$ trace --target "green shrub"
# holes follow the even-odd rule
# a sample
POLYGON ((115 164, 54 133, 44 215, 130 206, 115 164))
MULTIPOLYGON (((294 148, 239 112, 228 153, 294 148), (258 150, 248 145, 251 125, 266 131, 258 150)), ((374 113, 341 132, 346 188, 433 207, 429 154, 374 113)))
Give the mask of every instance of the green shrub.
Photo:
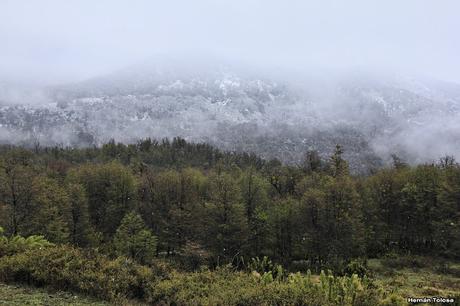
POLYGON ((153 280, 153 274, 148 267, 137 265, 130 260, 122 257, 112 260, 94 252, 84 252, 78 249, 67 246, 58 246, 47 248, 30 250, 10 256, 0 257, 0 281, 11 282, 24 282, 40 286, 44 285, 63 290, 72 290, 111 300, 122 298, 144 298, 146 294, 146 289, 153 280))
POLYGON ((403 297, 393 294, 391 294, 381 302, 381 305, 384 306, 394 306, 405 305, 407 304, 405 299, 403 297))
POLYGON ((260 273, 256 272, 250 274, 226 268, 215 271, 206 271, 190 273, 183 273, 173 272, 168 279, 153 284, 149 302, 153 304, 163 303, 167 305, 173 304, 180 305, 373 305, 379 305, 382 292, 370 288, 367 278, 362 279, 355 275, 348 277, 336 277, 329 273, 322 273, 319 281, 314 280, 310 274, 305 275, 300 273, 290 274, 284 281, 265 281, 260 273))
POLYGON ((346 275, 351 276, 355 274, 361 277, 364 277, 365 275, 369 275, 370 272, 367 266, 366 261, 360 260, 352 260, 343 270, 343 274, 346 275))
POLYGON ((47 241, 43 236, 39 236, 35 235, 25 238, 21 236, 15 236, 8 238, 3 235, 3 229, 4 228, 0 227, 0 256, 10 255, 21 252, 48 247, 54 245, 47 241))
POLYGON ((30 249, 0 257, 0 281, 26 283, 38 286, 48 286, 56 289, 75 291, 113 301, 122 301, 126 299, 138 299, 152 304, 169 305, 351 305, 374 306, 385 300, 386 305, 398 305, 399 299, 385 298, 381 291, 374 288, 366 277, 361 278, 356 274, 341 277, 335 276, 330 272, 322 272, 319 277, 313 277, 309 271, 305 274, 297 273, 288 275, 279 265, 273 265, 268 258, 255 259, 248 265, 253 269, 251 273, 228 267, 184 273, 173 270, 163 261, 155 259, 150 267, 139 265, 127 258, 121 257, 114 260, 93 251, 87 251, 64 245, 30 249))
POLYGON ((250 271, 255 271, 262 275, 266 280, 272 279, 280 280, 284 278, 286 273, 282 266, 278 264, 273 264, 271 260, 265 255, 262 259, 258 257, 252 258, 251 259, 247 266, 250 271))
POLYGON ((147 229, 140 215, 130 211, 122 220, 121 223, 116 232, 113 240, 115 249, 118 255, 129 257, 143 264, 150 263, 156 252, 157 242, 157 238, 153 235, 151 231, 147 229))

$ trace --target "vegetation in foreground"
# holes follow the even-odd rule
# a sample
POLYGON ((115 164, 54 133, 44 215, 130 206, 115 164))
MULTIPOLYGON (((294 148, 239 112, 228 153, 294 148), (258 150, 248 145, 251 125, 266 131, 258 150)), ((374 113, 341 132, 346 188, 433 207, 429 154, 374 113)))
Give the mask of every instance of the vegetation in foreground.
POLYGON ((304 164, 297 166, 283 165, 277 161, 265 161, 253 155, 219 151, 205 144, 190 144, 181 139, 159 143, 148 139, 135 145, 109 143, 99 148, 76 149, 68 148, 41 148, 37 145, 33 150, 11 147, 0 147, 0 282, 21 283, 81 293, 110 301, 136 301, 156 304, 299 305, 400 305, 409 296, 445 295, 458 297, 458 264, 460 249, 460 166, 449 156, 439 162, 411 167, 395 157, 393 167, 374 171, 370 176, 351 176, 339 145, 329 159, 323 160, 314 152, 307 152, 304 164))
POLYGON ((9 306, 41 305, 56 306, 73 305, 78 306, 87 305, 100 306, 109 305, 109 303, 76 295, 66 292, 59 291, 55 292, 39 289, 32 287, 13 285, 8 285, 0 283, 0 305, 9 306))
POLYGON ((368 261, 368 267, 375 285, 387 292, 393 292, 399 296, 408 297, 422 297, 427 296, 456 297, 457 303, 460 303, 459 297, 460 295, 460 262, 448 262, 428 257, 410 256, 405 257, 378 259, 372 259, 368 261))
POLYGON ((14 283, 24 283, 37 286, 47 286, 54 289, 66 290, 94 296, 118 303, 124 303, 136 299, 150 304, 209 305, 319 305, 377 305, 400 301, 400 297, 389 295, 385 299, 385 294, 372 286, 370 279, 353 274, 349 276, 334 276, 331 272, 321 273, 317 278, 308 273, 286 273, 281 266, 270 265, 267 259, 260 261, 254 260, 251 267, 253 272, 239 271, 229 266, 213 270, 205 269, 195 272, 178 272, 168 266, 152 262, 149 267, 140 265, 127 258, 110 259, 103 255, 66 246, 49 245, 38 237, 29 237, 18 249, 15 245, 19 239, 3 241, 3 248, 8 250, 15 249, 15 253, 0 258, 0 279, 5 282, 14 283))
POLYGON ((73 305, 83 304, 100 305, 104 303, 84 298, 75 299, 75 295, 89 295, 118 304, 129 305, 155 304, 168 305, 381 305, 406 305, 405 299, 410 296, 438 296, 459 298, 460 286, 460 266, 426 257, 406 257, 369 260, 364 277, 355 273, 350 276, 335 276, 330 272, 322 272, 319 276, 308 273, 291 273, 284 270, 281 266, 272 264, 267 258, 259 260, 255 259, 243 269, 227 266, 211 270, 207 268, 192 272, 174 269, 165 259, 155 259, 147 266, 140 265, 125 257, 111 259, 104 255, 68 246, 51 245, 39 237, 31 237, 27 239, 15 239, 3 244, 3 249, 15 250, 15 253, 0 258, 0 279, 5 282, 30 286, 46 287, 53 290, 48 296, 44 291, 31 291, 30 287, 14 290, 10 287, 1 288, 0 295, 10 305, 26 301, 30 304, 45 300, 47 304, 64 305, 71 300, 73 305), (76 293, 72 294, 55 291, 63 290, 76 293), (21 295, 12 296, 12 292, 16 292, 21 295))

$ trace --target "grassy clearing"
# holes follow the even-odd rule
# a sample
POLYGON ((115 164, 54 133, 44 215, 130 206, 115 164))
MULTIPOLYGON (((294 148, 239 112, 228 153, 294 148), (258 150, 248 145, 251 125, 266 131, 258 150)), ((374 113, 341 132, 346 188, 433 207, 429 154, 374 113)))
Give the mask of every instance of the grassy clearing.
POLYGON ((384 260, 371 259, 368 263, 369 267, 373 273, 374 282, 378 286, 382 288, 387 292, 391 292, 396 294, 405 298, 410 297, 423 297, 430 296, 455 297, 460 298, 460 263, 455 263, 451 262, 442 266, 438 263, 429 258, 418 258, 414 265, 406 266, 392 267, 384 260))
POLYGON ((109 305, 108 303, 91 298, 84 297, 67 292, 58 291, 58 292, 47 291, 40 289, 23 286, 0 284, 0 305, 16 306, 33 305, 48 305, 52 306, 69 305, 73 305, 77 306, 82 305, 89 305, 98 306, 109 305))

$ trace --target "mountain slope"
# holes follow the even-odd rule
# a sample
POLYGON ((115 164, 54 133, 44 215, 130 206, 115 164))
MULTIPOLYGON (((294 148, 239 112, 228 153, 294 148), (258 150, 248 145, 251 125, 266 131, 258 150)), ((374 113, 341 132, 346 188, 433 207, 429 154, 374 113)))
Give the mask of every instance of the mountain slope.
POLYGON ((330 154, 337 143, 344 146, 346 155, 355 170, 362 171, 379 165, 393 153, 418 161, 426 161, 447 154, 456 155, 460 150, 460 125, 460 86, 437 81, 354 74, 313 77, 302 77, 287 75, 283 77, 215 66, 148 65, 124 70, 107 76, 79 83, 47 89, 48 103, 22 105, 4 102, 0 110, 0 141, 15 143, 37 141, 45 145, 57 144, 83 146, 97 144, 112 138, 124 142, 133 142, 142 137, 170 137, 181 136, 188 140, 209 142, 225 149, 253 151, 267 158, 275 157, 287 162, 299 163, 305 150, 317 150, 324 155, 330 154))

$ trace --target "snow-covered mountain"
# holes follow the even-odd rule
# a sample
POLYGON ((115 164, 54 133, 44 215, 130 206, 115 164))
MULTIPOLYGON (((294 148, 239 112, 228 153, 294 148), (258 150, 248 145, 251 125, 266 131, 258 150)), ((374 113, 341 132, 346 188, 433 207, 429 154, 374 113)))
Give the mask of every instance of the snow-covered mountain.
POLYGON ((13 101, 7 85, 0 92, 0 142, 16 143, 38 141, 44 145, 58 144, 80 146, 99 144, 112 138, 122 142, 135 142, 138 138, 151 137, 159 138, 181 136, 188 140, 210 142, 224 149, 253 151, 267 158, 277 157, 287 162, 299 163, 304 151, 314 149, 325 155, 330 154, 337 143, 343 145, 353 168, 360 171, 377 166, 394 153, 415 161, 427 161, 448 154, 460 156, 460 85, 430 80, 366 74, 343 74, 301 77, 281 73, 276 76, 239 69, 232 69, 215 66, 147 65, 124 70, 107 76, 79 83, 43 89, 27 96, 22 104, 20 95, 13 101))

